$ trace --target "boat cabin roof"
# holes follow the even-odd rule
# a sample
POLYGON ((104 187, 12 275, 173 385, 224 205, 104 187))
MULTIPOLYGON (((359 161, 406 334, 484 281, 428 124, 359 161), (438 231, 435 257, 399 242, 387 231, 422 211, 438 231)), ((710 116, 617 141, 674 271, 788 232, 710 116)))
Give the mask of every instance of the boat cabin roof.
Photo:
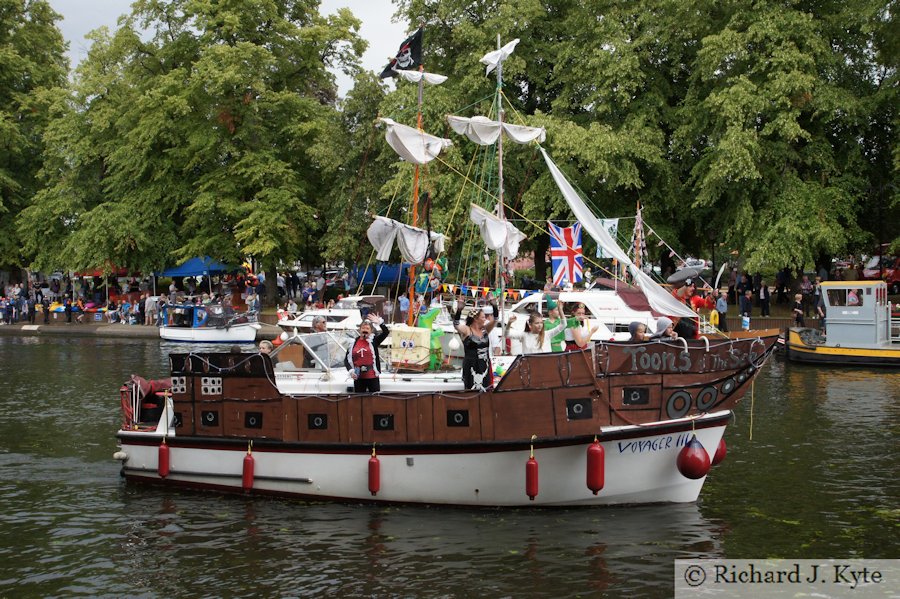
POLYGON ((525 311, 534 304, 540 305, 542 313, 546 312, 546 297, 550 297, 557 301, 569 305, 583 303, 588 310, 598 317, 608 312, 614 312, 651 313, 655 316, 660 316, 652 310, 643 293, 639 290, 624 284, 617 289, 605 285, 601 287, 595 287, 589 290, 582 291, 538 292, 527 297, 515 304, 511 309, 517 312, 525 311))

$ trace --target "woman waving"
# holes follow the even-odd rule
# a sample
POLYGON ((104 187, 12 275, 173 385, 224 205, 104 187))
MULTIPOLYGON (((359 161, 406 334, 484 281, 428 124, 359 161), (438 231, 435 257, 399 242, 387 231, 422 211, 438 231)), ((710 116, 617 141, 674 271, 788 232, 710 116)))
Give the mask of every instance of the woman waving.
POLYGON ((464 324, 460 322, 462 307, 458 306, 454 315, 454 325, 461 338, 464 350, 464 357, 462 367, 462 376, 465 389, 485 390, 491 387, 493 383, 493 375, 490 354, 490 348, 489 335, 496 324, 496 310, 492 305, 485 308, 476 308, 469 313, 464 324), (485 313, 489 308, 490 316, 485 313))

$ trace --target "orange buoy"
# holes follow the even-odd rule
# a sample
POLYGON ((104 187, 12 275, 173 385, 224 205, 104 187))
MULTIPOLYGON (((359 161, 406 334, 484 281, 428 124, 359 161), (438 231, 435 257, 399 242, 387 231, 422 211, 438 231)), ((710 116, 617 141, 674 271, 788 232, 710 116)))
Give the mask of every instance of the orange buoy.
POLYGON ((699 479, 708 474, 710 467, 710 459, 707 452, 701 443, 697 439, 694 434, 688 444, 681 449, 678 455, 676 463, 678 469, 681 474, 686 477, 694 480, 699 479))
POLYGON ((723 436, 723 438, 720 441, 712 461, 712 465, 714 466, 720 463, 724 460, 727 455, 727 446, 723 436))
POLYGON ((368 488, 372 496, 376 495, 380 489, 380 462, 376 454, 375 449, 373 445, 372 454, 368 462, 368 488))
POLYGON ((170 449, 166 442, 165 437, 164 437, 161 444, 158 449, 158 473, 161 478, 166 478, 170 472, 170 449))
POLYGON ((243 460, 242 479, 242 487, 245 492, 249 491, 253 488, 254 480, 255 461, 252 455, 252 440, 248 445, 248 450, 243 460))
POLYGON ((603 447, 596 438, 589 446, 587 450, 587 459, 586 482, 588 488, 596 495, 602 490, 605 480, 605 453, 603 447))

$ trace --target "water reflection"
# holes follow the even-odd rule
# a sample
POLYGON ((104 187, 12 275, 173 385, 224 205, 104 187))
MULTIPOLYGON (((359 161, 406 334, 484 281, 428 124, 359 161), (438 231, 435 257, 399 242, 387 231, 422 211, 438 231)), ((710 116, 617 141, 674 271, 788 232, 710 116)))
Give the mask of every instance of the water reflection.
MULTIPOLYGON (((257 500, 201 494, 169 494, 160 490, 146 489, 140 494, 128 492, 123 497, 123 511, 134 518, 123 550, 138 555, 179 553, 179 570, 201 563, 219 573, 229 572, 226 587, 201 575, 197 581, 180 580, 182 594, 227 592, 242 587, 242 580, 265 580, 269 593, 284 594, 295 584, 309 593, 389 596, 405 588, 404 595, 453 596, 463 587, 469 594, 492 596, 517 594, 526 587, 532 596, 557 596, 561 588, 603 591, 615 585, 619 594, 625 589, 649 591, 671 575, 672 561, 677 557, 722 555, 718 527, 702 516, 698 505, 686 505, 598 510, 467 510, 304 503, 279 500, 257 500)), ((155 575, 165 576, 166 558, 155 575)))
POLYGON ((0 558, 0 596, 32 597, 56 595, 193 597, 198 596, 513 596, 670 597, 673 559, 696 557, 897 557, 898 443, 898 375, 861 369, 838 372, 771 361, 738 409, 726 435, 730 453, 724 464, 712 470, 698 504, 607 509, 473 510, 310 503, 187 492, 123 484, 111 455, 119 419, 117 388, 133 371, 153 377, 165 376, 168 348, 157 342, 93 338, 56 340, 0 337, 0 379, 11 392, 0 395, 0 558))

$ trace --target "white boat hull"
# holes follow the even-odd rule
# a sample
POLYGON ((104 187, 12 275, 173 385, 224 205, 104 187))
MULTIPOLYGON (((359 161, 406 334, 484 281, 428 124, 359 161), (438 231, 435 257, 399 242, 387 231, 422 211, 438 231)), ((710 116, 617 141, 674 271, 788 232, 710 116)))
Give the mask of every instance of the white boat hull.
POLYGON ((225 328, 210 328, 200 327, 196 328, 164 326, 159 327, 160 338, 167 341, 186 342, 227 343, 251 343, 255 342, 258 326, 253 323, 241 323, 225 328))
MULTIPOLYGON (((532 501, 525 494, 525 466, 530 454, 527 444, 483 443, 467 448, 465 444, 413 445, 376 447, 380 464, 380 488, 374 496, 368 489, 368 464, 372 448, 358 445, 315 445, 258 441, 253 447, 254 473, 252 492, 319 499, 475 506, 584 506, 696 501, 706 477, 692 481, 680 474, 675 464, 679 451, 692 438, 689 418, 641 426, 608 427, 601 430, 601 443, 605 451, 605 486, 596 496, 586 487, 587 438, 555 440, 543 446, 536 440, 534 454, 539 466, 539 493, 532 501)), ((169 436, 170 470, 165 480, 158 475, 160 434, 119 431, 124 475, 130 480, 241 492, 242 488, 242 466, 246 454, 247 440, 191 437, 183 439, 183 446, 175 436, 169 436)), ((712 458, 725 431, 729 415, 727 411, 697 418, 696 435, 712 458)))

